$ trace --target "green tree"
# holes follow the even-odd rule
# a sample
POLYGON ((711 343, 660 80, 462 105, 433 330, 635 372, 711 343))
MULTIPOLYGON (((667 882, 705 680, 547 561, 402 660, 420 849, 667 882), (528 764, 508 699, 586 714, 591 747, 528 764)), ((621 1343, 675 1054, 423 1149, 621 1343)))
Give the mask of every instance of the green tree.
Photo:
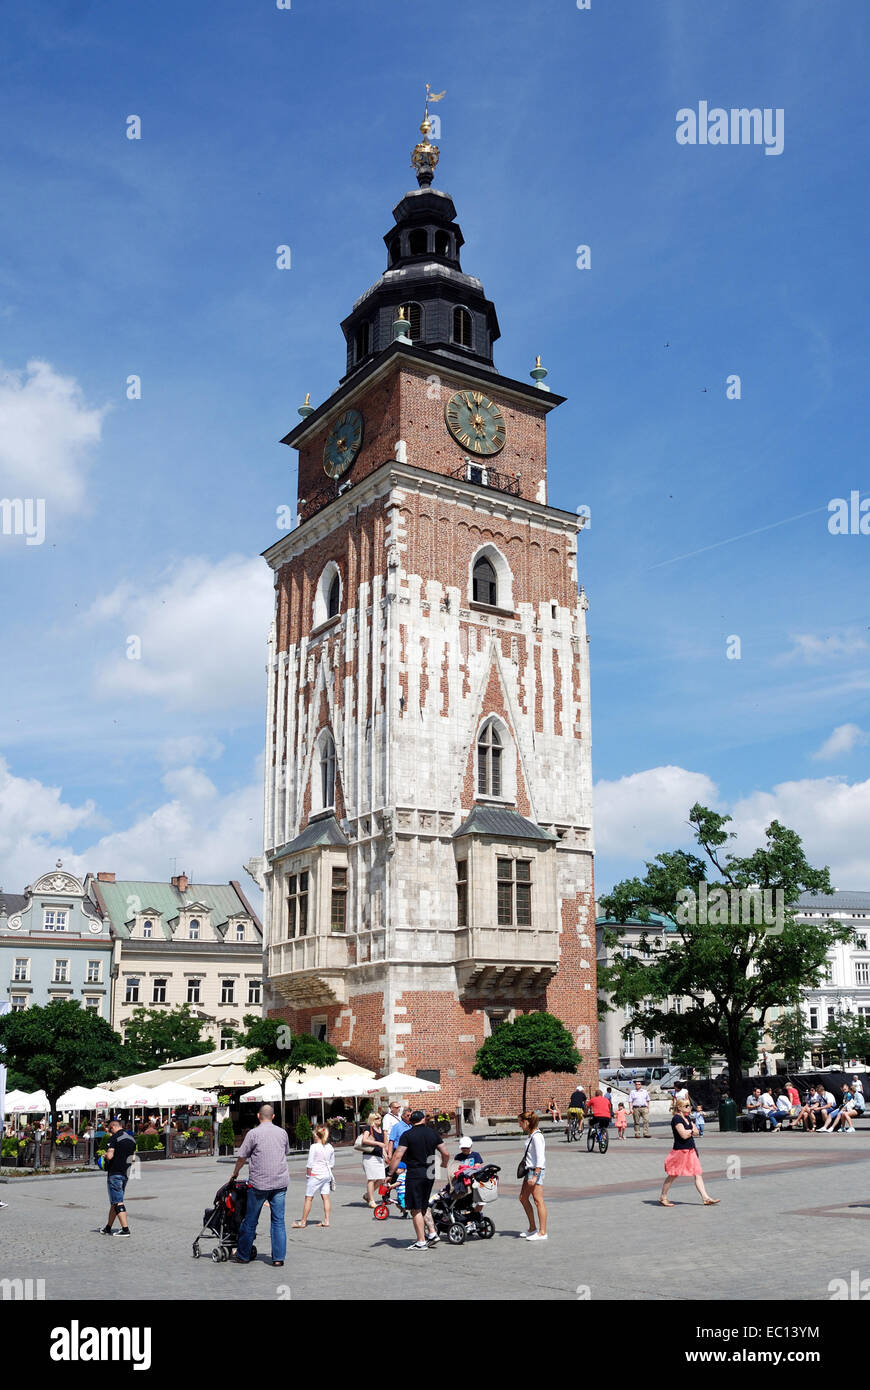
POLYGON ((500 1024, 478 1050, 472 1072, 486 1080, 500 1079, 516 1074, 523 1075, 522 1110, 526 1110, 527 1080, 549 1072, 575 1073, 582 1060, 564 1023, 552 1014, 541 1011, 519 1016, 513 1022, 500 1024))
POLYGON ((799 1003, 796 1001, 783 1011, 782 1015, 771 1024, 768 1031, 776 1050, 783 1053, 787 1070, 801 1071, 804 1056, 811 1050, 812 1037, 810 1029, 799 1003))
POLYGON ((332 1045, 309 1034, 293 1034, 288 1025, 277 1019, 246 1015, 243 1020, 247 1031, 239 1036, 239 1043, 244 1047, 254 1049, 245 1062, 246 1071, 266 1070, 279 1082, 281 1127, 285 1127, 285 1104, 284 1091, 287 1078, 294 1074, 304 1074, 307 1067, 321 1068, 334 1065, 338 1060, 338 1052, 332 1045))
POLYGON ((820 1048, 829 1063, 838 1062, 845 1068, 846 1062, 851 1058, 865 1059, 870 1052, 870 1032, 863 1018, 855 1015, 851 1012, 844 1012, 836 1015, 828 1025, 820 1041, 820 1048))
POLYGON ((55 1167, 58 1114, 57 1103, 60 1096, 71 1087, 79 1085, 92 1086, 97 1083, 114 1079, 125 1068, 127 1057, 121 1038, 97 1012, 81 1008, 78 1001, 54 1001, 46 1006, 35 1006, 0 1017, 0 1047, 5 1049, 7 1062, 15 1070, 32 1079, 37 1089, 43 1089, 48 1099, 51 1115, 50 1170, 55 1167))
POLYGON ((828 869, 813 869, 806 860, 798 834, 774 820, 766 829, 764 845, 745 857, 724 851, 733 834, 726 829, 730 819, 695 803, 688 818, 704 857, 682 850, 662 853, 646 865, 647 875, 623 881, 601 899, 601 910, 614 922, 606 943, 619 943, 619 927, 633 917, 654 926, 656 951, 647 960, 617 952, 610 969, 610 985, 616 1006, 634 1008, 633 1026, 647 1035, 658 1034, 675 1050, 691 1046, 725 1054, 731 1092, 735 1095, 747 1057, 754 1056, 768 1011, 820 981, 830 945, 849 938, 849 930, 836 922, 802 923, 795 920, 794 909, 801 891, 831 893, 828 869), (777 924, 760 922, 746 910, 746 894, 758 890, 772 895, 768 901, 782 909, 777 924), (679 1013, 670 1010, 668 1000, 674 997, 692 1002, 679 1013), (703 884, 710 910, 703 913, 692 908, 701 898, 703 884), (666 929, 651 921, 651 912, 666 918, 666 929))
POLYGON ((170 1009, 140 1007, 135 1009, 126 1027, 126 1039, 131 1061, 131 1069, 144 1071, 162 1066, 166 1062, 212 1051, 216 1048, 213 1039, 203 1036, 202 1023, 193 1016, 187 1003, 170 1009))

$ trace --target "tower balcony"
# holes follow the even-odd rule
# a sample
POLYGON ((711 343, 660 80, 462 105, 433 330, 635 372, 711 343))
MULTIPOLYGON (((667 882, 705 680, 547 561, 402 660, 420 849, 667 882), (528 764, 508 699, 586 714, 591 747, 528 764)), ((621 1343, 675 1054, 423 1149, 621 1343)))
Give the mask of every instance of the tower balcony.
POLYGON ((449 476, 511 495, 519 497, 521 489, 521 475, 500 472, 491 467, 481 458, 476 459, 466 458, 458 467, 452 470, 449 476))
POLYGON ((461 928, 456 935, 456 952, 455 959, 460 990, 467 995, 494 998, 540 993, 555 975, 559 962, 559 931, 511 926, 461 928))
POLYGON ((273 987, 294 1007, 318 1006, 338 1002, 347 1003, 346 977, 345 973, 350 962, 349 942, 347 938, 339 934, 306 936, 273 944, 268 949, 268 976, 273 987))

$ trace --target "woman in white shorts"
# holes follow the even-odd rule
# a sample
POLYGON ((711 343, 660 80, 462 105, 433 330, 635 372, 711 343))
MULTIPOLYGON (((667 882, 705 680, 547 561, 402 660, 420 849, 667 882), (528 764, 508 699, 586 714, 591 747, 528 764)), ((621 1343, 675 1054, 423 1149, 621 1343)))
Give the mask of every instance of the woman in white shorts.
POLYGON ((384 1181, 386 1174, 384 1155, 385 1137, 382 1126, 382 1118, 375 1109, 361 1135, 364 1174, 366 1179, 366 1200, 369 1207, 374 1208, 377 1204, 375 1200, 375 1186, 384 1181))
POLYGON ((327 1228, 330 1224, 331 1200, 330 1195, 333 1185, 333 1172, 335 1153, 333 1146, 328 1141, 329 1129, 325 1125, 316 1127, 314 1131, 314 1139, 308 1152, 306 1192, 301 1220, 293 1223, 293 1229, 306 1228, 314 1196, 320 1195, 323 1203, 324 1214, 319 1226, 327 1228))

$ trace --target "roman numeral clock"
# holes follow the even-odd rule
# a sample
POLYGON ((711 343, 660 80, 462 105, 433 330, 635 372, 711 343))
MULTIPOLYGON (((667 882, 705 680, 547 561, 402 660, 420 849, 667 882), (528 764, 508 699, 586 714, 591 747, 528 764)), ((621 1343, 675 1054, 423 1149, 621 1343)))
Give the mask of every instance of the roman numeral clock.
POLYGON ((503 448, 506 440, 506 427, 503 415, 496 405, 480 391, 466 391, 455 392, 448 401, 445 408, 445 419, 448 430, 459 444, 480 456, 493 456, 503 448))

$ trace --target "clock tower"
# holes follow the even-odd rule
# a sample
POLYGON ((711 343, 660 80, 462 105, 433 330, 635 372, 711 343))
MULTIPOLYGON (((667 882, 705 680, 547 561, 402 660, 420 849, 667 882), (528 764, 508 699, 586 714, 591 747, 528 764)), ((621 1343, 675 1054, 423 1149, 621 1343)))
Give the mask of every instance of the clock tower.
MULTIPOLYGON (((437 1104, 490 1115, 517 1109, 522 1078, 484 1083, 471 1074, 476 1052, 493 1028, 523 1012, 547 1008, 567 1024, 583 1057, 582 1078, 598 1079, 588 656, 583 592, 577 588, 577 516, 548 503, 545 419, 564 399, 550 391, 539 359, 528 383, 499 375, 492 360, 499 319, 479 280, 461 268, 462 235, 451 196, 431 186, 439 151, 430 141, 429 104, 412 158, 419 186, 399 200, 386 236, 387 267, 345 317, 346 373, 326 402, 299 407, 300 421, 282 441, 299 452, 298 524, 264 553, 275 575, 276 606, 269 650, 264 865, 267 1012, 330 1040, 344 1055, 376 1070, 424 1074, 442 1087, 437 1104)), ((575 1083, 547 1076, 529 1087, 532 1104, 575 1083)))

